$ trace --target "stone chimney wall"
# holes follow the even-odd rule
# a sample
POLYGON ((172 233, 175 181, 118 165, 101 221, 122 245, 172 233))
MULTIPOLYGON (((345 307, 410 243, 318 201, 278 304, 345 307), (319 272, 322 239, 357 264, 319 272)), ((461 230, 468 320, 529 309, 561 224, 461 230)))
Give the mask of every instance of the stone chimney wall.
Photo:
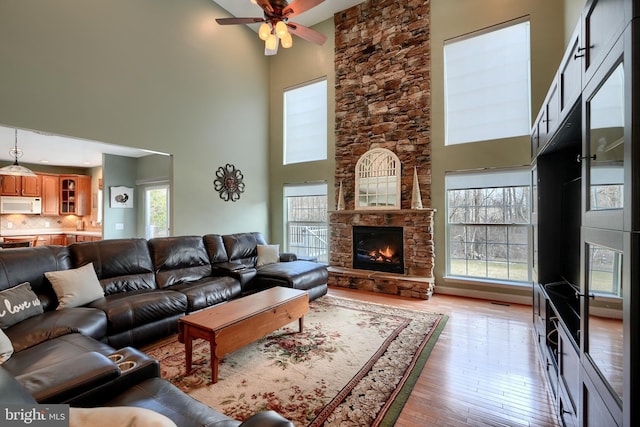
POLYGON ((336 119, 336 166, 335 175, 336 189, 342 182, 346 210, 329 212, 330 238, 329 285, 340 286, 425 299, 430 297, 434 288, 433 267, 435 258, 433 240, 433 212, 431 208, 430 81, 430 0, 370 0, 335 15, 336 119), (395 152, 401 163, 401 209, 380 211, 354 210, 355 167, 359 158, 371 148, 385 148, 395 152), (352 269, 352 229, 353 225, 403 226, 405 275, 352 269), (417 169, 423 209, 411 209, 414 165, 417 169))
POLYGON ((430 207, 431 161, 430 134, 431 123, 430 110, 430 0, 370 0, 335 15, 336 119, 336 162, 335 181, 337 187, 342 181, 346 209, 354 209, 354 174, 356 162, 360 156, 371 148, 380 147, 389 149, 398 155, 402 165, 402 209, 410 209, 414 165, 417 169, 423 206, 430 207))

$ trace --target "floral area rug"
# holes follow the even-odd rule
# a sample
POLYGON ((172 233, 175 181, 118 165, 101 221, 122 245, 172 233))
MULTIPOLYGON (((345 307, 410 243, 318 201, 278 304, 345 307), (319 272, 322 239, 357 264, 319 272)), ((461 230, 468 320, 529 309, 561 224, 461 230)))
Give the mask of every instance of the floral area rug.
POLYGON ((393 425, 448 318, 443 315, 413 311, 330 296, 325 296, 310 303, 310 310, 304 319, 304 330, 299 334, 297 321, 278 330, 268 336, 226 356, 220 362, 218 383, 211 384, 209 344, 202 340, 194 340, 192 374, 185 376, 184 345, 179 343, 175 336, 146 348, 144 352, 160 361, 162 376, 196 399, 233 418, 244 420, 259 411, 274 410, 299 426, 356 426, 393 425))

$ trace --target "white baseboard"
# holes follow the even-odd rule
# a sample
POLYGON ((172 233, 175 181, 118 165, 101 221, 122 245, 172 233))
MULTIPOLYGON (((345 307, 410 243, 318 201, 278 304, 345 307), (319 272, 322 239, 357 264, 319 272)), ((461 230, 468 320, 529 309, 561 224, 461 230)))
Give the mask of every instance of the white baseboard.
POLYGON ((442 294, 467 297, 499 302, 527 305, 532 305, 532 296, 528 296, 512 295, 496 292, 481 291, 442 286, 437 286, 436 284, 434 292, 436 294, 442 294))

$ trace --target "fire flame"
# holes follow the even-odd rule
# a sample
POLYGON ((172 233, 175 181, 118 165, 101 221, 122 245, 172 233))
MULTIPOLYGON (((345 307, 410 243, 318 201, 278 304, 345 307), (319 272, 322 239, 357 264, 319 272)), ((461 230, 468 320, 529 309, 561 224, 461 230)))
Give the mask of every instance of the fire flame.
POLYGON ((373 261, 382 262, 389 262, 393 258, 394 252, 388 245, 385 249, 378 249, 370 251, 369 255, 373 261))

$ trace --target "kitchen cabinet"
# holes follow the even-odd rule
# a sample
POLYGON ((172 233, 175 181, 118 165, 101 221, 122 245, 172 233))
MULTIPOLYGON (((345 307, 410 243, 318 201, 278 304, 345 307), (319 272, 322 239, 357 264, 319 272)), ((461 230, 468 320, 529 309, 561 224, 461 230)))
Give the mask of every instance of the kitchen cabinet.
POLYGON ((40 176, 24 176, 2 175, 0 178, 0 195, 7 196, 16 196, 39 197, 41 196, 41 183, 40 176))
POLYGON ((43 174, 41 177, 42 207, 42 215, 53 215, 57 216, 59 213, 59 179, 58 175, 43 174))
POLYGON ((635 338, 640 332, 640 249, 640 136, 637 132, 637 112, 640 108, 640 69, 635 44, 640 42, 640 21, 631 17, 640 10, 638 0, 588 0, 579 27, 574 33, 548 93, 559 90, 559 114, 561 123, 536 150, 536 135, 543 135, 538 126, 548 114, 548 95, 532 131, 532 179, 535 187, 532 211, 534 284, 533 297, 533 324, 540 362, 545 368, 559 418, 565 426, 631 426, 640 423, 640 407, 634 404, 633 394, 640 386, 640 343, 635 338))
POLYGON ((49 234, 45 235, 37 235, 36 246, 40 246, 57 245, 63 246, 67 245, 67 240, 65 234, 49 234))
POLYGON ((101 240, 103 239, 99 236, 79 235, 74 235, 75 237, 75 241, 78 242, 92 242, 101 240))
POLYGON ((91 177, 82 175, 61 175, 59 178, 59 215, 66 215, 71 214, 81 216, 91 214, 91 177))

